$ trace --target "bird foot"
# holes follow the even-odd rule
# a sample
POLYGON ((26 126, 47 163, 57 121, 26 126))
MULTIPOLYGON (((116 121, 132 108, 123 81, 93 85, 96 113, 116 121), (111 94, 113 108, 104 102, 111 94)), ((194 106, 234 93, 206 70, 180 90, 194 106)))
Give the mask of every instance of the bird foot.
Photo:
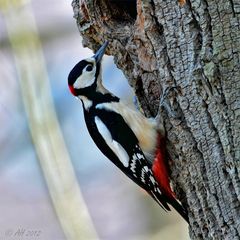
POLYGON ((177 115, 175 111, 171 109, 169 100, 167 98, 168 94, 169 96, 170 91, 175 90, 176 92, 176 87, 168 87, 164 89, 159 102, 158 113, 156 117, 155 116, 155 120, 159 123, 163 123, 163 120, 161 114, 161 109, 164 108, 167 112, 170 117, 176 118, 177 115))

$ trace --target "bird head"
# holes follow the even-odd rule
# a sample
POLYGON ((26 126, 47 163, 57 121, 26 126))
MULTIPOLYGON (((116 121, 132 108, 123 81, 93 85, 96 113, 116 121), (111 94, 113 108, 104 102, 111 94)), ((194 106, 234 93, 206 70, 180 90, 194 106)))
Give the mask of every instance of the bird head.
POLYGON ((108 43, 107 40, 91 58, 87 58, 83 60, 76 64, 69 74, 68 79, 68 85, 71 92, 74 96, 85 95, 85 93, 89 92, 90 91, 95 91, 97 86, 97 82, 102 80, 101 79, 101 61, 107 47, 108 43))

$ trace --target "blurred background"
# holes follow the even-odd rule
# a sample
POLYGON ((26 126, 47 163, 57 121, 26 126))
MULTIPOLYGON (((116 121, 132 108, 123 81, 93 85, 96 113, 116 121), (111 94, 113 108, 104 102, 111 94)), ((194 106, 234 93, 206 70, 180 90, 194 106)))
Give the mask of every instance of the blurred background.
MULTIPOLYGON (((72 67, 81 59, 92 55, 92 51, 82 47, 81 40, 73 15, 71 1, 57 0, 36 0, 28 1, 0 0, 0 120, 1 124, 0 141, 0 239, 35 239, 54 240, 77 239, 129 240, 168 239, 188 239, 187 226, 181 218, 173 211, 167 214, 143 191, 122 174, 115 166, 100 153, 88 135, 83 118, 81 103, 69 93, 67 85, 67 76, 72 67)), ((106 87, 120 97, 132 103, 133 93, 120 70, 115 67, 112 57, 105 56, 103 66, 104 82, 106 87)))

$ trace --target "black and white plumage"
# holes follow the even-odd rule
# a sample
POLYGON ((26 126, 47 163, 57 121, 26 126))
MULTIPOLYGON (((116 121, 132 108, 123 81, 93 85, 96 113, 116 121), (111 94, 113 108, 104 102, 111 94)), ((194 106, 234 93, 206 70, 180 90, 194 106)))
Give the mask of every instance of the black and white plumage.
MULTIPOLYGON (((145 118, 142 114, 130 108, 125 104, 121 102, 119 98, 115 96, 103 87, 101 75, 101 60, 107 46, 106 41, 93 57, 85 59, 79 62, 71 71, 68 78, 68 83, 71 93, 80 99, 83 105, 85 121, 89 132, 95 143, 105 156, 111 160, 117 167, 137 184, 144 189, 166 210, 170 210, 168 204, 170 204, 187 220, 186 212, 174 197, 171 190, 165 191, 160 182, 156 177, 156 170, 153 172, 154 163, 150 162, 145 156, 144 152, 150 155, 154 155, 156 151, 158 142, 158 127, 156 122, 150 119, 145 118)), ((170 190, 170 185, 166 187, 170 190)))

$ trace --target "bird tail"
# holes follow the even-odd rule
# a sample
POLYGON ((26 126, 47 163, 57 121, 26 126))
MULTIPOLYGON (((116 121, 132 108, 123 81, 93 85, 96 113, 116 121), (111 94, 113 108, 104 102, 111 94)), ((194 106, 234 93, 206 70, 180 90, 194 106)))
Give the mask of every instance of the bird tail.
POLYGON ((189 224, 189 220, 188 215, 186 210, 179 201, 175 198, 171 196, 171 197, 168 196, 163 193, 161 194, 154 192, 149 192, 149 193, 158 204, 166 211, 171 211, 170 207, 168 206, 170 205, 180 214, 185 221, 189 224))
MULTIPOLYGON (((155 155, 155 158, 152 167, 153 172, 156 179, 159 185, 161 190, 166 197, 166 201, 171 205, 172 205, 175 210, 185 219, 188 224, 190 222, 189 221, 187 213, 183 206, 179 203, 174 192, 173 192, 171 188, 170 183, 167 165, 166 160, 166 154, 167 156, 166 149, 166 144, 164 136, 163 138, 159 133, 158 138, 158 143, 155 155)), ((165 205, 165 209, 167 209, 165 205)))
POLYGON ((182 216, 185 221, 189 224, 189 220, 188 215, 184 207, 179 203, 177 199, 171 198, 169 200, 168 198, 168 203, 182 216))

